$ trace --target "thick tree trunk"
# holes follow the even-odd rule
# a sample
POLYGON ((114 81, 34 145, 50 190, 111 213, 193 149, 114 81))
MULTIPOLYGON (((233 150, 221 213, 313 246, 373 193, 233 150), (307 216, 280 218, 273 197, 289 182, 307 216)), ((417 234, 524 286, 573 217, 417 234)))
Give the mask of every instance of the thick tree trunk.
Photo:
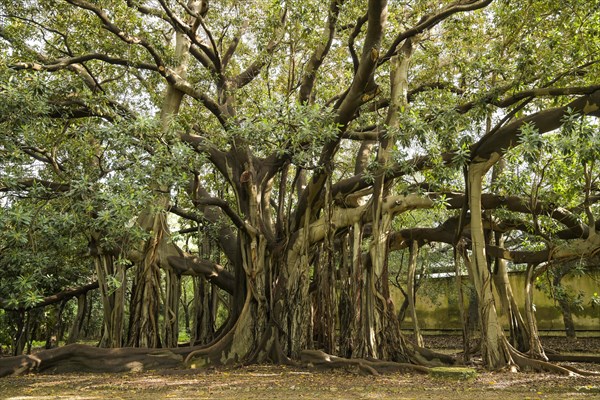
POLYGON ((177 347, 179 334, 179 301, 181 293, 181 277, 170 268, 165 272, 165 301, 163 307, 164 341, 163 345, 166 347, 177 347))
MULTIPOLYGON (((239 258, 236 262, 236 287, 235 292, 238 303, 234 303, 230 315, 230 324, 215 341, 202 348, 191 353, 186 360, 186 364, 194 366, 229 364, 244 362, 264 362, 278 357, 282 354, 279 341, 292 336, 286 329, 289 325, 286 318, 291 310, 289 305, 299 301, 290 290, 284 290, 289 282, 297 284, 302 280, 296 279, 287 280, 281 273, 274 289, 274 303, 271 303, 271 288, 265 277, 285 268, 281 263, 281 256, 275 258, 267 249, 266 237, 248 227, 248 231, 239 233, 239 258), (240 296, 242 296, 243 302, 239 304, 240 296)), ((248 213, 250 221, 256 221, 257 215, 248 213)), ((306 284, 306 294, 304 298, 308 304, 308 284, 306 284)), ((308 318, 303 326, 308 327, 308 318)))
MULTIPOLYGON (((299 358, 300 352, 308 347, 312 340, 311 317, 311 304, 309 292, 310 276, 310 267, 314 249, 309 245, 308 235, 300 235, 298 242, 288 251, 286 256, 278 267, 280 271, 275 288, 273 313, 275 317, 274 322, 279 328, 279 335, 282 349, 285 356, 293 358, 299 358)), ((304 232, 308 232, 307 228, 304 232)))
MULTIPOLYGON (((405 350, 393 304, 389 296, 389 285, 387 273, 388 239, 392 216, 388 213, 383 213, 384 199, 389 191, 390 181, 385 180, 392 149, 395 143, 394 136, 391 131, 379 138, 379 147, 377 155, 378 170, 373 185, 373 194, 371 198, 372 228, 372 239, 369 250, 369 262, 365 265, 364 274, 364 284, 361 296, 360 332, 362 337, 358 344, 356 356, 363 358, 379 358, 383 359, 406 360, 405 350)), ((408 67, 412 52, 412 39, 407 39, 399 50, 398 55, 391 59, 391 101, 386 120, 386 124, 393 128, 399 127, 400 113, 404 112, 407 106, 408 80, 408 67)))
POLYGON ((202 277, 193 277, 194 293, 194 297, 192 309, 190 345, 208 344, 213 340, 215 336, 214 316, 212 304, 212 297, 210 289, 211 285, 202 277))
MULTIPOLYGON (((178 334, 178 307, 180 291, 180 277, 170 269, 167 258, 172 249, 167 240, 169 234, 167 222, 164 213, 169 204, 169 184, 152 188, 159 193, 156 203, 157 210, 144 210, 138 220, 138 224, 150 234, 150 238, 145 243, 136 274, 130 307, 130 318, 128 342, 130 346, 155 348, 161 347, 160 326, 159 322, 161 267, 166 269, 167 280, 164 309, 164 340, 166 345, 176 345, 178 334)), ((160 111, 161 132, 164 137, 171 138, 173 121, 179 111, 185 93, 168 84, 160 111)), ((190 49, 190 38, 182 32, 176 32, 174 54, 179 64, 174 68, 175 73, 182 78, 187 78, 190 49)), ((197 18, 193 13, 200 13, 205 5, 203 1, 189 1, 187 5, 192 12, 184 19, 192 25, 197 18)))
POLYGON ((314 324, 314 330, 313 337, 316 343, 313 347, 323 349, 325 352, 330 353, 335 351, 336 335, 336 327, 337 321, 335 313, 337 300, 338 296, 336 292, 335 262, 334 258, 335 254, 335 247, 334 243, 335 233, 335 228, 331 222, 333 210, 333 200, 331 196, 331 177, 326 184, 325 198, 324 219, 327 225, 327 232, 324 240, 319 249, 319 256, 315 262, 313 279, 316 283, 316 287, 313 324, 314 324))
POLYGON ((500 259, 495 259, 496 267, 493 276, 495 284, 503 311, 507 317, 509 323, 510 339, 511 345, 521 352, 525 352, 529 351, 529 330, 520 312, 512 291, 508 276, 508 271, 506 267, 506 260, 500 259))
POLYGON ((471 217, 472 259, 472 277, 478 300, 481 325, 481 346, 484 365, 489 369, 496 370, 513 365, 509 345, 497 316, 492 289, 492 279, 485 251, 485 242, 482 218, 482 208, 481 204, 482 182, 483 177, 495 160, 486 160, 486 162, 474 162, 469 166, 468 179, 469 204, 471 217))
POLYGON ((18 311, 10 312, 13 316, 13 318, 16 322, 16 330, 12 338, 12 355, 17 356, 22 354, 28 341, 29 335, 30 316, 28 315, 31 313, 20 310, 18 311))
POLYGON ((335 352, 335 347, 336 339, 335 335, 336 321, 335 312, 336 308, 335 273, 335 267, 333 263, 333 248, 323 245, 319 256, 315 266, 315 276, 316 290, 313 296, 314 298, 313 304, 314 314, 313 320, 314 330, 313 337, 315 342, 314 347, 329 353, 335 352))
POLYGON ((144 249, 142 258, 136 268, 130 304, 130 315, 128 345, 134 347, 145 347, 154 348, 161 347, 159 320, 160 282, 161 275, 157 260, 158 244, 162 239, 164 222, 164 216, 159 213, 139 224, 144 227, 148 227, 152 237, 147 242, 144 249))
POLYGON ((565 329, 566 337, 572 340, 576 340, 577 338, 575 326, 572 315, 571 307, 569 301, 564 298, 559 298, 557 301, 559 305, 563 318, 565 329))
POLYGON ((352 261, 352 249, 350 244, 350 240, 353 230, 343 235, 342 239, 341 262, 339 273, 339 298, 338 305, 339 331, 338 346, 340 356, 348 358, 352 356, 353 344, 353 337, 355 329, 355 321, 356 309, 354 306, 357 282, 354 279, 354 269, 355 265, 352 261))
POLYGON ((543 349, 538 332, 533 301, 533 288, 535 277, 534 273, 536 265, 534 264, 529 264, 527 268, 525 290, 525 313, 528 326, 529 340, 529 350, 528 354, 533 358, 547 361, 548 359, 543 349))
POLYGON ((100 347, 107 347, 114 348, 123 346, 123 341, 125 294, 127 287, 125 279, 125 267, 121 264, 114 262, 114 258, 112 254, 103 254, 95 246, 91 246, 95 251, 94 260, 99 286, 99 290, 103 307, 103 333, 100 343, 100 347))
POLYGON ((465 363, 469 363, 471 359, 470 342, 471 336, 468 327, 468 315, 465 309, 465 299, 463 285, 461 266, 461 259, 466 256, 463 242, 459 242, 454 249, 454 255, 455 277, 457 288, 457 301, 460 318, 462 322, 461 326, 462 330, 463 346, 463 360, 465 363))
POLYGON ((87 305, 87 297, 86 292, 77 296, 77 311, 68 337, 67 344, 71 344, 76 343, 79 339, 80 333, 83 327, 86 315, 87 305))

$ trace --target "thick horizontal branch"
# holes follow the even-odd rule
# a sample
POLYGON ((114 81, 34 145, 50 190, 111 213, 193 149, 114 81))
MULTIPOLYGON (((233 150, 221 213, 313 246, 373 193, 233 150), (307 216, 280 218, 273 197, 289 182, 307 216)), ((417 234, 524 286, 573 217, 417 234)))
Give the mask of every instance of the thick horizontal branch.
POLYGON ((472 11, 483 8, 492 3, 492 0, 468 0, 466 1, 457 1, 442 8, 439 12, 425 16, 419 21, 417 25, 401 33, 397 36, 387 52, 379 61, 380 64, 387 61, 397 54, 397 50, 401 42, 408 38, 413 37, 436 25, 454 14, 462 12, 472 11))
MULTIPOLYGON (((562 124, 563 118, 569 111, 583 115, 600 116, 600 89, 590 94, 579 97, 565 106, 541 111, 521 118, 497 130, 492 135, 484 136, 476 143, 471 146, 471 155, 486 159, 493 153, 505 154, 506 150, 517 145, 521 127, 526 123, 533 123, 541 134, 559 128, 562 124)), ((363 190, 371 185, 370 177, 365 174, 359 174, 340 181, 332 185, 332 195, 339 201, 343 203, 347 196, 358 191, 363 190)), ((400 177, 410 173, 426 170, 433 166, 433 157, 426 155, 420 155, 392 166, 386 173, 390 179, 400 177)), ((455 150, 439 155, 444 165, 451 165, 456 155, 455 150)), ((373 133, 365 134, 365 139, 369 138, 373 133)))
POLYGON ((28 189, 36 187, 41 187, 58 193, 62 193, 67 192, 71 189, 70 185, 37 179, 33 178, 34 179, 26 179, 15 182, 13 184, 5 186, 0 186, 0 192, 9 192, 11 191, 28 189))
POLYGON ((225 270, 224 267, 211 261, 202 259, 194 256, 189 255, 184 257, 178 256, 169 256, 167 259, 171 267, 177 272, 182 275, 201 276, 210 282, 229 293, 234 293, 235 281, 233 274, 225 270))
POLYGON ((167 74, 167 79, 174 89, 176 89, 200 102, 207 109, 217 118, 221 125, 225 127, 227 123, 227 115, 217 102, 205 93, 196 89, 186 80, 182 78, 170 69, 167 74))
POLYGON ((497 154, 502 155, 509 149, 518 145, 518 139, 522 126, 526 124, 533 124, 540 134, 546 133, 557 129, 562 125, 564 116, 570 113, 585 115, 600 116, 600 90, 597 90, 592 93, 578 98, 564 106, 545 110, 523 117, 502 127, 491 134, 483 137, 471 147, 471 156, 473 160, 486 160, 493 154, 497 154))
POLYGON ((217 198, 202 198, 195 201, 199 205, 215 206, 220 208, 231 220, 236 227, 247 232, 253 231, 253 229, 237 214, 225 200, 217 198))
POLYGON ((460 113, 466 113, 478 104, 490 104, 501 108, 505 108, 511 106, 524 99, 542 97, 551 97, 575 95, 589 95, 600 89, 600 85, 590 85, 592 86, 557 88, 535 88, 515 93, 506 97, 499 99, 497 94, 498 90, 502 92, 507 90, 511 87, 509 86, 499 89, 495 89, 493 93, 487 94, 480 99, 466 103, 456 107, 455 110, 460 113))
POLYGON ((43 64, 35 63, 36 62, 30 63, 23 62, 10 65, 10 68, 17 70, 26 69, 41 71, 41 70, 50 71, 56 71, 67 68, 69 66, 75 64, 79 64, 87 61, 94 60, 102 61, 110 64, 126 66, 146 70, 158 71, 158 67, 153 64, 133 61, 121 58, 112 57, 105 54, 97 53, 92 53, 84 55, 72 57, 67 57, 47 62, 43 64))
POLYGON ((65 0, 69 3, 83 9, 90 11, 96 15, 105 29, 112 33, 124 42, 131 45, 134 44, 138 44, 145 48, 154 60, 158 71, 164 74, 165 68, 165 64, 155 48, 148 42, 145 39, 127 34, 112 22, 106 12, 92 3, 85 0, 65 0))
POLYGON ((77 288, 70 289, 66 289, 60 292, 43 298, 40 302, 30 306, 18 305, 12 307, 6 299, 0 299, 0 308, 7 310, 13 310, 26 311, 47 306, 53 304, 87 293, 88 291, 97 289, 99 285, 97 281, 77 288))
POLYGON ((185 219, 201 223, 205 222, 204 218, 203 218, 195 213, 191 212, 188 211, 176 206, 169 206, 167 210, 167 211, 179 216, 185 219))

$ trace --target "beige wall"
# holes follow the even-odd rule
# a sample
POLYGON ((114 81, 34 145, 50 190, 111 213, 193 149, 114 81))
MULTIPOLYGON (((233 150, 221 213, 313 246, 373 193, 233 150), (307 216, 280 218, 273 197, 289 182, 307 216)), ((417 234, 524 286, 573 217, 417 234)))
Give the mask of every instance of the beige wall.
MULTIPOLYGON (((457 300, 456 277, 430 279, 419 290, 417 298, 417 314, 421 329, 428 330, 436 330, 461 329, 461 325, 457 300)), ((574 276, 568 276, 563 279, 563 284, 573 293, 584 292, 583 311, 573 310, 573 317, 576 329, 580 331, 579 335, 600 336, 600 306, 592 307, 590 303, 591 296, 595 293, 600 293, 600 269, 596 269, 593 273, 574 276)), ((552 299, 535 288, 534 297, 538 327, 541 331, 560 334, 564 329, 562 315, 552 299)), ((512 273, 509 278, 518 304, 524 305, 525 273, 512 273)), ((394 303, 398 310, 404 299, 400 290, 393 290, 394 303)), ((408 315, 402 325, 402 329, 412 329, 412 322, 408 315)), ((508 327, 506 319, 499 307, 500 302, 496 301, 497 309, 503 323, 508 327)), ((468 277, 463 277, 465 296, 469 294, 468 277)))

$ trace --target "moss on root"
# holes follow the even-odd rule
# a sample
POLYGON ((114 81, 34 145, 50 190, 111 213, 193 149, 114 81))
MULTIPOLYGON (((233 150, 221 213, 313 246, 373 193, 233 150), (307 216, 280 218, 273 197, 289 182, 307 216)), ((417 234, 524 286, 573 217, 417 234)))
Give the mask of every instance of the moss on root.
POLYGON ((434 378, 446 379, 461 380, 469 380, 477 378, 477 373, 475 369, 471 368, 461 367, 434 367, 430 368, 429 375, 434 378))

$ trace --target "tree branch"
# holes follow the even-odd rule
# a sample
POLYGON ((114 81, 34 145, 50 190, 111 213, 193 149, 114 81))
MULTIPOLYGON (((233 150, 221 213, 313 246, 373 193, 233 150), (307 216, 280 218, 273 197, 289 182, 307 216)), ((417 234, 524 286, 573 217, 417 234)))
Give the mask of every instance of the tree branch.
POLYGON ((436 25, 454 14, 462 12, 471 11, 483 8, 491 4, 493 0, 460 0, 442 8, 439 12, 424 16, 417 24, 417 25, 403 32, 396 37, 386 54, 379 60, 379 65, 387 61, 397 54, 398 45, 407 38, 415 36, 436 25))
POLYGON ((180 274, 185 275, 198 276, 202 276, 208 281, 216 285, 229 293, 233 293, 235 289, 235 280, 233 275, 222 266, 209 260, 200 259, 199 257, 189 255, 182 256, 170 256, 166 258, 170 266, 180 274))

